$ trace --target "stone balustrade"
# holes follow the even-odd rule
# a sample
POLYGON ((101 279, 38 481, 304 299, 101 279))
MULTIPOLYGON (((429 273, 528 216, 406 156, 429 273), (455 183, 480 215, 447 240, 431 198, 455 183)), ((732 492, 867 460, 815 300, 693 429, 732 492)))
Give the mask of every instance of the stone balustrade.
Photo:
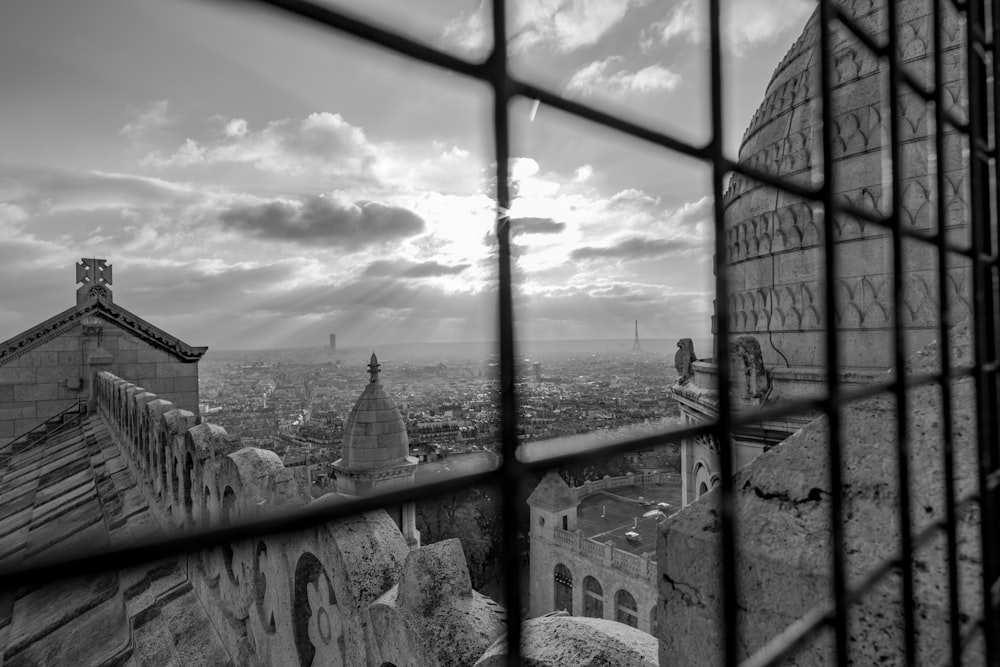
POLYGON ((578 532, 572 532, 557 528, 553 530, 554 541, 558 544, 576 550, 583 556, 590 559, 604 559, 608 552, 608 544, 612 545, 610 554, 610 564, 625 573, 633 576, 655 580, 657 564, 655 560, 614 548, 611 542, 603 543, 593 539, 584 537, 578 532))
MULTIPOLYGON (((395 592, 406 583, 404 568, 410 557, 425 550, 410 551, 401 533, 386 512, 380 510, 291 534, 271 535, 223 545, 185 556, 188 578, 236 664, 321 664, 382 665, 401 655, 424 656, 419 664, 454 664, 453 656, 446 660, 439 652, 461 653, 461 663, 470 665, 503 632, 502 609, 467 586, 456 586, 453 596, 433 601, 442 610, 456 606, 466 610, 465 615, 441 612, 446 621, 442 631, 465 640, 434 645, 414 645, 415 630, 397 621, 376 632, 371 609, 389 609, 394 618, 423 618, 410 612, 395 592), (464 618, 476 618, 476 633, 460 625, 464 618)), ((97 406, 149 504, 166 531, 218 526, 233 520, 248 520, 309 503, 337 502, 340 497, 331 494, 315 501, 273 452, 243 446, 220 426, 198 422, 194 414, 105 371, 96 380, 97 406)), ((458 541, 445 557, 421 558, 449 570, 467 572, 458 541)))

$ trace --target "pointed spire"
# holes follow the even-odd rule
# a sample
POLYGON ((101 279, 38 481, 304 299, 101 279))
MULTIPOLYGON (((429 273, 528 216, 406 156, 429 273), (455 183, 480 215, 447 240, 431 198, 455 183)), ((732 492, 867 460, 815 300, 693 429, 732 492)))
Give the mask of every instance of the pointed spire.
POLYGON ((370 375, 370 383, 379 383, 379 373, 380 365, 374 352, 374 350, 371 356, 370 361, 368 366, 370 375))

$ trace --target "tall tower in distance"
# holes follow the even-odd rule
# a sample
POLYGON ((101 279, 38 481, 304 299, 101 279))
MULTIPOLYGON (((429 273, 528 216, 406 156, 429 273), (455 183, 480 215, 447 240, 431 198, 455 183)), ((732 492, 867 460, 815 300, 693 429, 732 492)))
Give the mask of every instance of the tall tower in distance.
POLYGON ((331 333, 329 336, 329 342, 330 350, 331 354, 336 354, 336 334, 331 333))
POLYGON ((641 352, 642 350, 639 340, 638 327, 638 319, 635 322, 635 334, 632 352, 635 353, 641 352))

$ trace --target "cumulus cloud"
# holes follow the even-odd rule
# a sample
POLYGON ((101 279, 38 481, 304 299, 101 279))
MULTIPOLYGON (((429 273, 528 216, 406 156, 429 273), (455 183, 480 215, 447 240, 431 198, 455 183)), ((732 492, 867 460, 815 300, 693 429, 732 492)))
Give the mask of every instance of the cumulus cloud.
MULTIPOLYGON (((522 53, 538 47, 545 47, 557 52, 567 53, 595 44, 623 19, 631 7, 644 4, 645 0, 539 0, 513 3, 509 28, 509 43, 513 52, 522 53)), ((446 24, 443 36, 446 43, 466 52, 478 54, 485 52, 491 43, 490 32, 489 3, 481 2, 475 11, 463 14, 446 24)))
POLYGON ((526 234, 556 234, 562 232, 566 227, 565 223, 556 221, 551 218, 526 217, 511 219, 511 230, 513 235, 526 234))
POLYGON ((369 264, 362 274, 366 276, 393 277, 422 278, 455 275, 459 274, 470 268, 471 264, 465 264, 449 265, 434 261, 413 262, 402 260, 378 260, 369 264))
POLYGON ((370 175, 378 156, 376 147, 370 142, 361 128, 351 125, 340 115, 327 112, 318 112, 301 119, 284 119, 270 122, 259 130, 253 131, 244 119, 233 119, 227 122, 222 137, 208 142, 199 142, 190 138, 170 154, 154 152, 146 156, 143 161, 146 166, 163 167, 184 167, 203 164, 249 164, 259 170, 272 173, 292 175, 317 173, 327 175, 351 175, 361 177, 370 175))
POLYGON ((673 90, 681 81, 681 76, 664 67, 654 64, 635 71, 620 69, 612 71, 625 60, 620 56, 612 56, 604 60, 592 62, 574 73, 567 85, 567 90, 578 92, 587 97, 600 94, 615 95, 630 93, 646 94, 656 92, 673 90))
POLYGON ((262 238, 304 243, 325 242, 346 249, 356 249, 416 235, 424 230, 425 224, 422 218, 408 209, 371 201, 345 202, 323 196, 313 196, 300 200, 277 200, 256 204, 241 204, 219 213, 219 220, 225 227, 262 238))
POLYGON ((621 240, 609 246, 582 246, 571 251, 570 258, 574 260, 613 259, 648 259, 677 254, 681 252, 691 250, 695 245, 690 240, 682 239, 659 239, 637 236, 633 236, 621 240))
MULTIPOLYGON (((748 48, 756 44, 771 42, 793 29, 799 28, 816 7, 812 0, 729 0, 722 3, 722 21, 723 43, 734 55, 740 55, 748 48)), ((663 20, 653 24, 643 35, 642 44, 645 51, 657 43, 665 45, 677 38, 697 43, 707 39, 708 17, 708 4, 700 0, 679 0, 663 20)))

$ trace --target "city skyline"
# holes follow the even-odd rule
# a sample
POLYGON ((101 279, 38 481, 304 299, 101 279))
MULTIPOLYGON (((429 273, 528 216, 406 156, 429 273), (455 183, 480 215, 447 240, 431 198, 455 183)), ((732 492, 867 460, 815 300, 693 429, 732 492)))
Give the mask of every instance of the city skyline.
MULTIPOLYGON (((115 299, 191 343, 223 350, 321 346, 331 330, 345 345, 494 340, 496 306, 489 96, 477 85, 265 12, 197 2, 106 2, 85 8, 45 2, 17 6, 0 27, 0 80, 7 92, 0 124, 0 253, 0 283, 5 307, 0 339, 6 339, 73 303, 73 263, 83 256, 103 257, 116 267, 115 299)), ((511 106, 513 172, 519 194, 512 207, 518 335, 523 340, 630 339, 629 323, 641 319, 645 336, 708 338, 712 295, 709 172, 705 169, 520 99, 511 106)), ((618 2, 514 4, 510 24, 514 74, 569 96, 696 142, 707 140, 707 55, 698 2, 668 3, 618 2)), ((726 15, 727 141, 732 156, 771 72, 812 9, 808 1, 756 2, 735 3, 726 15)), ((488 51, 484 8, 475 2, 426 1, 406 24, 388 2, 355 8, 426 42, 471 58, 488 51)))

